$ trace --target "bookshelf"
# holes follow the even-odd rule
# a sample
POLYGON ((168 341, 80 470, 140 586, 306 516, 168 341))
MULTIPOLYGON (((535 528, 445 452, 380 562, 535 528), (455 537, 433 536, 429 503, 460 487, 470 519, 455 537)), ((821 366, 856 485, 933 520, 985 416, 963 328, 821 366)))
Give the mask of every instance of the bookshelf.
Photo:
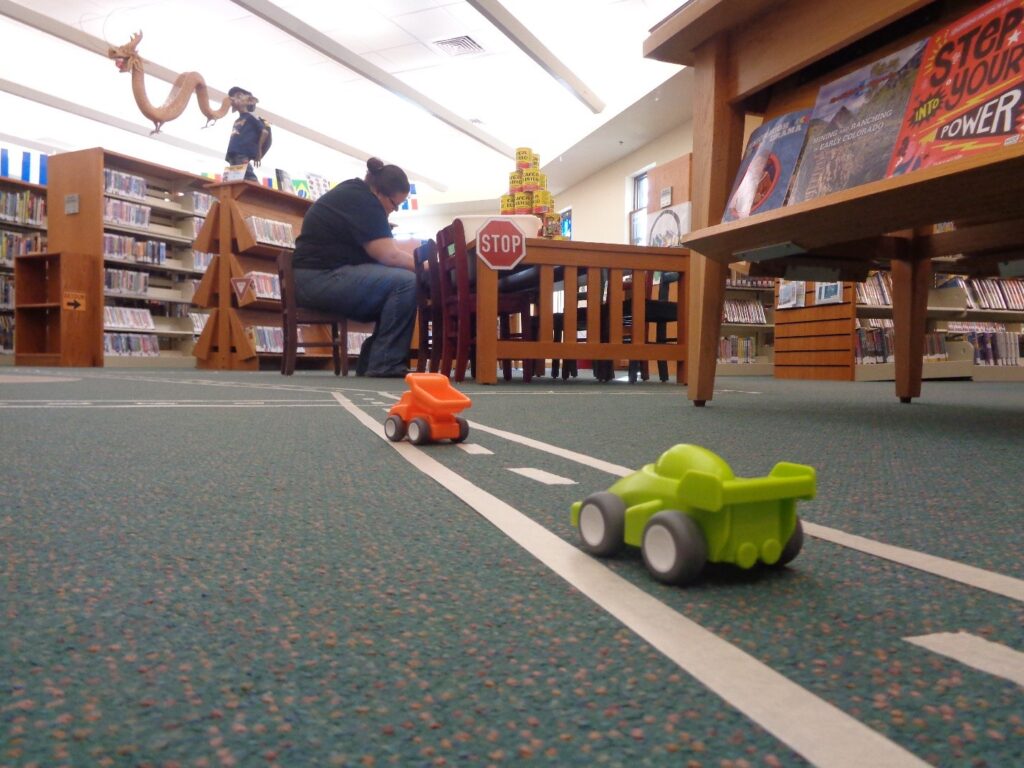
MULTIPOLYGON (((842 283, 841 301, 817 304, 814 282, 806 282, 803 289, 803 306, 775 310, 776 340, 774 374, 776 378, 859 381, 880 381, 895 380, 895 340, 892 320, 891 285, 886 272, 876 272, 864 284, 842 283)), ((928 292, 927 311, 928 325, 922 362, 922 379, 972 378, 974 366, 973 346, 963 341, 947 337, 939 323, 952 318, 963 317, 966 311, 963 292, 947 289, 933 289, 928 292)))
POLYGON ((67 366, 87 367, 103 365, 101 278, 102 265, 99 257, 93 254, 53 253, 34 253, 15 257, 15 277, 17 284, 15 303, 15 364, 35 366, 67 366))
MULTIPOLYGON (((254 370, 280 366, 283 342, 280 294, 277 273, 277 257, 282 250, 292 248, 311 200, 244 181, 217 183, 209 188, 216 199, 196 240, 196 249, 214 253, 212 261, 193 297, 194 305, 209 310, 209 318, 195 348, 197 366, 206 369, 254 370)), ((298 353, 298 363, 304 367, 327 368, 331 363, 330 349, 318 348, 298 353)), ((329 341, 330 332, 327 326, 305 326, 300 328, 300 341, 329 341)))
MULTIPOLYGON (((698 406, 712 398, 727 265, 737 261, 757 261, 762 274, 809 280, 862 280, 870 269, 888 265, 893 275, 894 375, 896 396, 905 403, 920 395, 932 260, 967 253, 960 266, 990 273, 1010 267, 1024 240, 1020 203, 1024 187, 1024 145, 1019 144, 840 191, 734 222, 719 223, 742 153, 744 119, 748 113, 769 117, 812 104, 819 85, 923 36, 983 3, 867 0, 853 4, 823 4, 807 0, 764 1, 709 0, 684 6, 654 29, 643 47, 646 56, 695 67, 693 201, 693 232, 684 240, 694 253, 691 285, 689 398, 698 406), (935 232, 934 225, 956 220, 956 232, 935 232)), ((782 335, 776 315, 776 359, 780 353, 782 335)))
POLYGON ((14 348, 15 291, 14 258, 19 255, 46 250, 46 187, 9 178, 0 177, 0 364, 12 364, 14 348))
POLYGON ((745 276, 733 276, 726 281, 717 365, 717 375, 730 376, 749 376, 772 375, 774 354, 774 306, 775 280, 770 278, 753 278, 745 276))
POLYGON ((196 283, 203 273, 206 257, 192 247, 213 198, 205 189, 210 180, 99 148, 56 154, 49 160, 49 249, 94 255, 101 259, 104 270, 97 299, 105 306, 103 335, 105 366, 195 366, 192 350, 196 341, 190 303, 196 283))

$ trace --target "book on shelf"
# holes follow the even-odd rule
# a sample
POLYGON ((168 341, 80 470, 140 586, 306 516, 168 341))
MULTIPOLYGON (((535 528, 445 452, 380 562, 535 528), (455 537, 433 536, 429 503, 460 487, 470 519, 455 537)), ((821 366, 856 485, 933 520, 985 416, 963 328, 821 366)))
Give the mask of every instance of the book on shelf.
POLYGON ((29 233, 16 231, 11 231, 0 229, 0 265, 7 266, 13 266, 15 256, 45 251, 46 247, 46 235, 39 232, 33 232, 29 233))
POLYGON ((115 194, 140 200, 146 200, 148 191, 148 187, 146 179, 140 176, 125 173, 109 168, 104 168, 104 192, 110 194, 115 194))
POLYGON ((257 353, 278 354, 283 353, 283 329, 279 327, 269 326, 252 325, 246 327, 246 333, 253 348, 257 353))
POLYGON ((291 175, 286 170, 278 168, 279 169, 275 169, 275 175, 278 187, 279 190, 291 193, 294 192, 291 175))
POLYGON ((223 181, 228 182, 244 180, 247 171, 249 167, 249 163, 243 164, 226 166, 223 173, 223 181))
POLYGON ((752 364, 757 362, 757 339, 753 336, 745 336, 731 335, 726 337, 721 337, 719 341, 718 361, 723 363, 742 364, 752 364))
POLYGON ((1024 135, 1024 70, 1021 66, 1024 49, 1024 0, 993 0, 934 33, 928 41, 888 168, 888 175, 892 176, 969 156, 1001 146, 1017 143, 1024 135))
POLYGON ((884 178, 916 77, 927 40, 920 40, 823 86, 820 90, 811 116, 803 151, 787 202, 793 204, 884 178))
POLYGON ((31 190, 11 191, 0 188, 0 221, 5 221, 11 223, 36 226, 46 226, 46 196, 31 190))
POLYGON ((757 299, 736 299, 726 298, 723 303, 722 321, 731 324, 758 324, 763 325, 767 323, 764 307, 757 299))
POLYGON ((104 327, 108 329, 149 330, 155 330, 155 325, 149 309, 132 308, 115 306, 104 306, 104 327))
POLYGON ((753 214, 778 208, 784 204, 805 140, 812 110, 804 109, 779 116, 762 124, 751 135, 737 174, 722 221, 741 219, 753 214))
POLYGON ((155 334, 104 332, 104 354, 112 356, 133 356, 154 357, 160 355, 159 341, 155 334))
POLYGON ((310 200, 316 200, 330 189, 330 185, 327 179, 321 175, 313 173, 308 173, 307 178, 310 200))
POLYGON ((290 248, 295 248, 295 237, 293 227, 291 223, 255 216, 247 216, 245 221, 257 242, 290 248))
POLYGON ((200 336, 209 318, 209 314, 204 312, 189 311, 188 315, 192 322, 194 335, 200 336))

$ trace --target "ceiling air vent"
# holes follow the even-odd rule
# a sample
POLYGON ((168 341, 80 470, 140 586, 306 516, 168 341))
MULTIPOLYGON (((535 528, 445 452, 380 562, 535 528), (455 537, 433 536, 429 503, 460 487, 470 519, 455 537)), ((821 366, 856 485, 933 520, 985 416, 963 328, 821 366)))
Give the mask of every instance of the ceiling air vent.
POLYGON ((482 53, 484 49, 474 40, 468 36, 461 36, 457 37, 435 41, 433 44, 449 55, 454 56, 466 55, 482 53))

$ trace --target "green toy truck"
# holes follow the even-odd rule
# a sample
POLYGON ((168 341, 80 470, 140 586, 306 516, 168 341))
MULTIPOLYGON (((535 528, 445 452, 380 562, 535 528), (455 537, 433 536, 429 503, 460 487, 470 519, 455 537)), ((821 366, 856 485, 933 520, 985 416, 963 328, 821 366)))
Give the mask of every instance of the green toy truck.
POLYGON ((665 451, 656 462, 616 482, 607 491, 595 493, 572 505, 571 522, 579 531, 583 549, 593 555, 608 557, 619 553, 626 544, 640 547, 646 567, 657 580, 671 584, 685 584, 697 578, 706 562, 731 563, 747 570, 758 562, 780 566, 794 560, 803 545, 802 527, 796 512, 796 501, 813 499, 816 491, 816 472, 811 466, 779 461, 767 477, 745 479, 735 477, 729 465, 715 453, 696 445, 680 444, 665 451))

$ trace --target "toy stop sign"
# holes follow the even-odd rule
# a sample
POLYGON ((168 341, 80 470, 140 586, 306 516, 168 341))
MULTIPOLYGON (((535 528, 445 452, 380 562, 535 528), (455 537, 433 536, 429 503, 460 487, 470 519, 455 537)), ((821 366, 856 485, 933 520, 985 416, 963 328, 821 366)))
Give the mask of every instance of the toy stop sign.
POLYGON ((512 221, 498 219, 488 219, 478 231, 476 237, 476 251, 481 260, 494 270, 509 270, 516 266, 525 256, 525 236, 512 221))

